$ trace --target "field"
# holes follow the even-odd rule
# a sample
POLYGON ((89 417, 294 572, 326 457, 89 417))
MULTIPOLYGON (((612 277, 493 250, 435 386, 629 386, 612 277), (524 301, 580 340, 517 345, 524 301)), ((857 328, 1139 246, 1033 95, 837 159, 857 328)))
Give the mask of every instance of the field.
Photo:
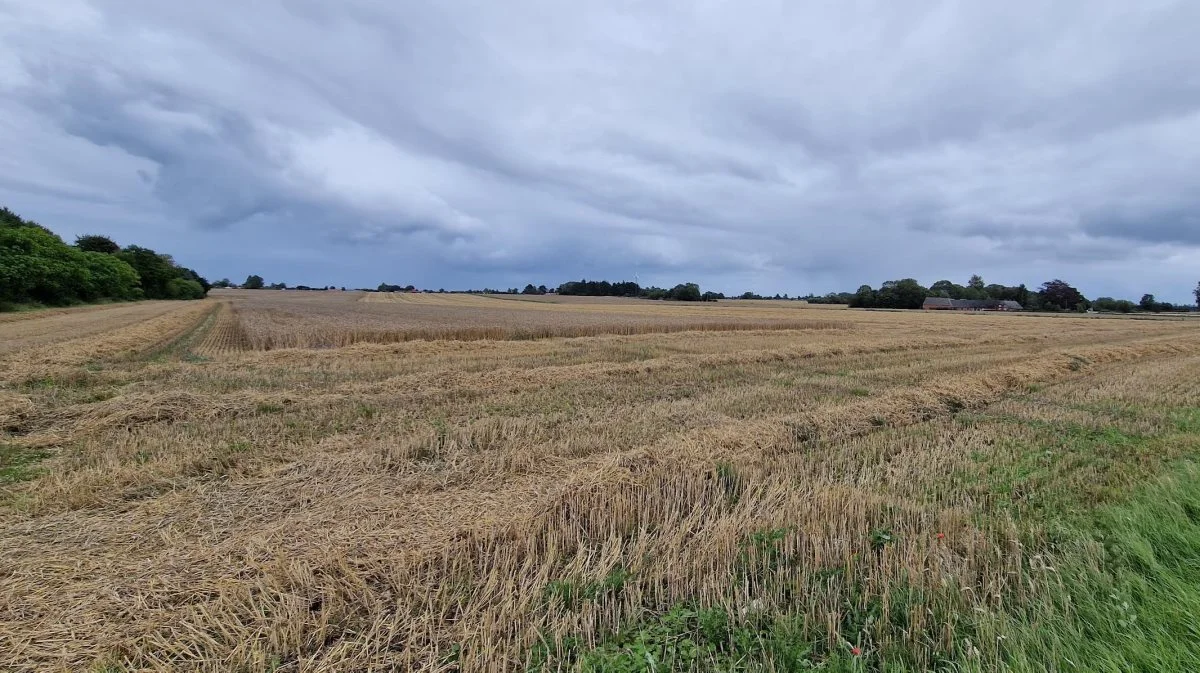
POLYGON ((1200 325, 1194 321, 850 311, 781 301, 689 305, 633 300, 227 291, 200 302, 144 303, 29 314, 0 322, 0 670, 419 671, 647 671, 1200 670, 1200 325))
MULTIPOLYGON (((813 320, 794 309, 748 311, 738 308, 668 303, 616 298, 489 296, 457 294, 437 295, 400 293, 304 292, 234 291, 215 292, 216 297, 231 299, 230 322, 237 325, 237 342, 255 350, 340 347, 360 343, 390 343, 417 340, 503 340, 707 330, 804 329, 837 327, 835 322, 813 320)), ((210 347, 220 348, 224 345, 214 341, 210 347)))

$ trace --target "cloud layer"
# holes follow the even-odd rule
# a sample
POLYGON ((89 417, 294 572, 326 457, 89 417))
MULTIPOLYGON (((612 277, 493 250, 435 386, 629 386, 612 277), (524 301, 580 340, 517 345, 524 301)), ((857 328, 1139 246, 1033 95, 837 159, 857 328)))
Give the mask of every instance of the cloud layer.
POLYGON ((1061 275, 1092 295, 1153 293, 1182 302, 1200 277, 1200 141, 1200 4, 1193 2, 847 2, 820 9, 796 2, 463 0, 423 3, 378 0, 172 3, 149 0, 0 1, 0 202, 71 235, 96 230, 166 249, 210 276, 244 277, 250 271, 294 283, 372 285, 382 281, 449 287, 559 282, 580 275, 669 283, 691 280, 725 291, 820 292, 911 275, 925 282, 980 272, 991 282, 1037 282, 1061 275))

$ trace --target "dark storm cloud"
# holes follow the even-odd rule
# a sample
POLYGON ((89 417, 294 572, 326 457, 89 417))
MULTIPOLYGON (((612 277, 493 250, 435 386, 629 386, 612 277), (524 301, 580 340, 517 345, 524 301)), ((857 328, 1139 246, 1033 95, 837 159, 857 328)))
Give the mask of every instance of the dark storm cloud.
POLYGON ((447 287, 559 281, 578 276, 640 277, 647 282, 695 280, 722 290, 823 291, 905 276, 1027 282, 1066 276, 1092 293, 1184 297, 1200 260, 1200 201, 1200 46, 1193 37, 1200 5, 1183 0, 1133 4, 1023 0, 1015 3, 843 2, 821 8, 769 0, 740 3, 479 2, 391 3, 376 0, 177 3, 104 0, 0 2, 0 200, 51 224, 80 228, 117 227, 126 239, 181 240, 210 275, 244 276, 254 263, 297 282, 373 285, 383 278, 447 287))
POLYGON ((1200 200, 1188 206, 1163 210, 1153 210, 1131 213, 1124 213, 1117 211, 1106 213, 1098 213, 1084 218, 1083 228, 1086 233, 1097 236, 1113 236, 1136 242, 1165 243, 1192 246, 1200 245, 1200 200))

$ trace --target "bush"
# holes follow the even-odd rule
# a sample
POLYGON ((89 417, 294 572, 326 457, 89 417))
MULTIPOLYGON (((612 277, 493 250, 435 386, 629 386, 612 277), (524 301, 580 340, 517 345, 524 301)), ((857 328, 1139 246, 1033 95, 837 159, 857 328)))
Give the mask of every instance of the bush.
POLYGON ((205 295, 204 288, 196 281, 179 278, 174 278, 167 282, 165 299, 202 299, 205 295))
POLYGON ((141 294, 138 274, 130 265, 112 255, 96 252, 82 252, 82 257, 90 276, 85 292, 81 298, 87 301, 93 301, 104 298, 117 299, 137 299, 141 294))
POLYGON ((52 305, 63 305, 81 301, 89 280, 89 274, 81 252, 68 246, 58 236, 39 226, 0 226, 0 299, 16 303, 35 301, 52 305))
POLYGON ((41 225, 22 219, 7 209, 0 208, 0 301, 8 305, 26 304, 65 305, 103 300, 125 300, 145 297, 191 299, 203 297, 208 290, 208 282, 192 270, 177 266, 169 256, 136 246, 130 246, 114 254, 109 254, 117 245, 104 236, 92 235, 78 238, 78 247, 68 245, 58 236, 41 225))

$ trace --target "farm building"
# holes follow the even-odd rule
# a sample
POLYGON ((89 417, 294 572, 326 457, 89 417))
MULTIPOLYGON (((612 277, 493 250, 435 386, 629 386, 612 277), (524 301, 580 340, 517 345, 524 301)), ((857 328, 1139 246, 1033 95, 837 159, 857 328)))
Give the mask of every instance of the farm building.
POLYGON ((922 308, 926 310, 990 311, 1019 311, 1024 309, 1019 302, 1008 300, 976 300, 954 299, 938 297, 927 297, 924 302, 922 308))

